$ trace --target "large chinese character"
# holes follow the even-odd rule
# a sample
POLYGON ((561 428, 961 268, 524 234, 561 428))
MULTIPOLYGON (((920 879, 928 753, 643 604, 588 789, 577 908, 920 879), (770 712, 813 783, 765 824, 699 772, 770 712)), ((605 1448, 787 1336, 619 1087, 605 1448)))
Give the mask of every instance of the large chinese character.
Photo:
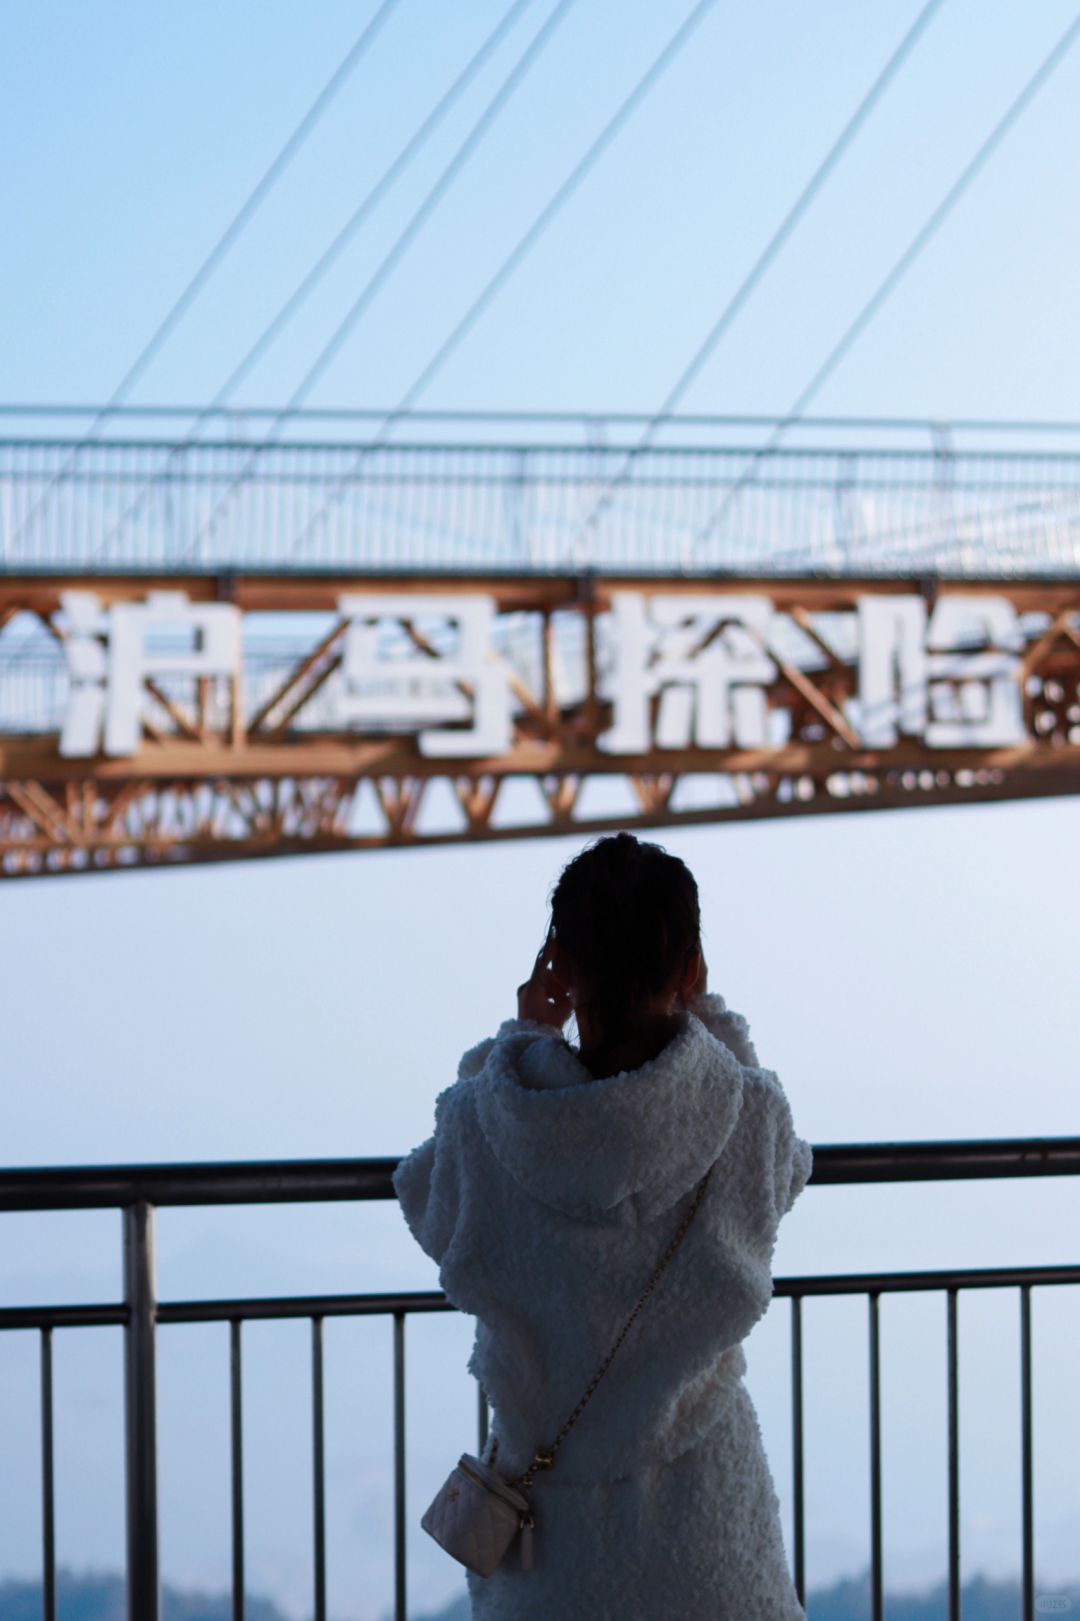
POLYGON ((859 698, 861 739, 869 747, 894 746, 900 734, 920 736, 932 747, 990 747, 1017 745, 1025 740, 1020 650, 1024 642, 1014 606, 1005 599, 987 596, 947 596, 938 600, 928 622, 924 600, 912 595, 861 598, 859 605, 859 698))
POLYGON ((1023 635, 1014 606, 1004 598, 974 596, 966 598, 951 596, 940 599, 931 615, 927 639, 930 714, 925 741, 933 747, 987 747, 1016 745, 1025 742, 1021 664, 1023 635))
POLYGON ((107 755, 134 755, 139 749, 146 679, 179 675, 195 677, 235 676, 240 662, 240 613, 230 604, 192 604, 182 592, 150 592, 144 602, 116 604, 104 611, 94 593, 67 591, 60 594, 69 629, 63 643, 72 687, 59 745, 62 756, 89 756, 102 747, 107 755), (184 644, 174 649, 160 645, 162 632, 184 644))
POLYGON ((736 595, 655 595, 647 600, 638 592, 613 593, 610 625, 615 643, 609 690, 613 706, 613 726, 597 739, 597 746, 610 753, 641 754, 652 748, 701 748, 760 747, 768 745, 768 713, 765 688, 778 673, 766 647, 774 608, 766 598, 736 595), (652 699, 657 698, 655 733, 650 721, 652 699))
POLYGON ((922 735, 927 722, 927 675, 925 642, 926 606, 920 596, 863 596, 858 603, 860 735, 867 747, 890 747, 897 742, 898 734, 922 735))
POLYGON ((345 721, 430 723, 417 734, 420 753, 433 757, 505 754, 511 746, 511 698, 507 671, 494 657, 487 646, 496 604, 485 595, 342 595, 337 603, 342 616, 350 621, 345 640, 338 710, 345 721), (417 630, 415 620, 431 616, 451 624, 456 645, 452 651, 440 651, 427 636, 417 630), (387 620, 411 627, 410 646, 404 653, 384 634, 387 620), (436 723, 457 722, 472 722, 466 728, 440 729, 436 723))

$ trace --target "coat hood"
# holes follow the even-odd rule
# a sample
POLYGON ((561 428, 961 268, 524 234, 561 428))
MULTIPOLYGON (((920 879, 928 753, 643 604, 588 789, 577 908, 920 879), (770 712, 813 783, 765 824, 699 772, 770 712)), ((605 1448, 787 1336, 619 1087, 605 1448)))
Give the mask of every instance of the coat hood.
POLYGON ((695 1184, 720 1155, 738 1120, 743 1096, 743 1068, 732 1052, 691 1013, 684 1026, 657 1056, 637 1069, 594 1080, 568 1043, 539 1026, 510 1020, 491 1046, 475 1079, 475 1105, 482 1132, 498 1161, 534 1197, 576 1218, 602 1220, 618 1211, 617 1220, 646 1220, 670 1207, 695 1184))

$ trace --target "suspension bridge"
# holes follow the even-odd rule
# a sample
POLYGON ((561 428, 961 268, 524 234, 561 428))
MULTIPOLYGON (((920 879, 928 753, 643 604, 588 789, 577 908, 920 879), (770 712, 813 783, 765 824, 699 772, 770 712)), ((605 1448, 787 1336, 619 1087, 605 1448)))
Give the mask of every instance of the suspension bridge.
POLYGON ((318 385, 546 53, 576 1, 511 0, 204 406, 132 406, 135 390, 391 19, 400 0, 383 1, 101 406, 0 406, 0 876, 18 877, 297 854, 1074 794, 1080 787, 1080 547, 1077 536, 1080 434, 1073 424, 813 419, 811 406, 1080 40, 1078 13, 1022 82, 778 419, 685 415, 686 397, 933 25, 944 0, 925 0, 650 415, 429 412, 418 407, 434 380, 693 41, 698 49, 715 0, 691 4, 550 191, 389 410, 312 410, 318 385), (461 100, 473 116, 279 409, 236 408, 241 387, 461 100))
POLYGON ((675 417, 642 449, 642 418, 417 413, 380 434, 378 413, 296 413, 270 437, 258 413, 184 414, 118 411, 106 434, 90 441, 61 416, 0 441, 0 866, 7 877, 244 858, 1013 799, 1080 792, 1080 434, 1065 426, 806 420, 778 446, 772 421, 675 417))

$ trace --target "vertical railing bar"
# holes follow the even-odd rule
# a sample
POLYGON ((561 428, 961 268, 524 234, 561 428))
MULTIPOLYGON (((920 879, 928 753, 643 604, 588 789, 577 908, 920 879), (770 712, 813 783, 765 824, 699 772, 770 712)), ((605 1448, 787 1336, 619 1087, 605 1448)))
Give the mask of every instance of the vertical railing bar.
POLYGON ((802 1297, 794 1293, 791 1297, 792 1398, 794 1555, 794 1583, 799 1601, 805 1605, 805 1523, 802 1334, 802 1297))
POLYGON ((138 1199, 123 1209, 125 1304, 128 1312, 125 1330, 125 1455, 128 1621, 159 1621, 161 1607, 158 1539, 156 1440, 156 1372, 155 1339, 156 1299, 153 1205, 138 1199))
POLYGON ((243 1480, 242 1371, 241 1319, 231 1319, 230 1324, 230 1399, 232 1550, 232 1621, 245 1621, 245 1574, 243 1480))
POLYGON ((478 1455, 482 1457, 487 1444, 489 1431, 489 1422, 488 1403, 485 1390, 478 1379, 477 1383, 478 1403, 478 1455))
POLYGON ((395 1621, 407 1621, 406 1582, 405 1463, 404 1427, 405 1423, 405 1315, 400 1311, 394 1313, 394 1392, 393 1415, 394 1469, 395 1615, 395 1621))
POLYGON ((957 1311, 957 1288, 949 1287, 947 1294, 947 1389, 948 1411, 948 1560, 949 1582, 949 1621, 961 1621, 960 1553, 959 1544, 959 1455, 957 1311))
POLYGON ((879 1294, 869 1290, 870 1428, 871 1507, 871 1549, 872 1621, 883 1621, 882 1518, 881 1481, 880 1404, 879 1294))
POLYGON ((55 1515, 54 1492, 53 1381, 52 1366, 52 1328, 44 1325, 40 1332, 40 1375, 41 1397, 43 1573, 43 1621, 56 1621, 55 1515))
POLYGON ((314 1490, 314 1621, 326 1621, 325 1498, 323 1351, 323 1318, 314 1315, 311 1320, 312 1328, 313 1462, 314 1490))
POLYGON ((1032 1386, 1030 1284, 1022 1284, 1020 1288, 1021 1323, 1021 1409, 1022 1443, 1022 1609, 1023 1621, 1034 1621, 1033 1514, 1032 1386))

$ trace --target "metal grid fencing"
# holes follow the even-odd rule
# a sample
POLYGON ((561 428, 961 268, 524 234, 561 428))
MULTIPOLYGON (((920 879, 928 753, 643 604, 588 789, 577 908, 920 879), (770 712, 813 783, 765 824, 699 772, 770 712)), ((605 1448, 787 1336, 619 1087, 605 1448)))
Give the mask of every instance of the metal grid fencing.
POLYGON ((28 438, 0 440, 0 569, 53 571, 221 569, 546 572, 591 568, 659 575, 718 571, 756 575, 942 573, 974 577, 1080 573, 1080 451, 1066 450, 707 445, 688 447, 578 444, 114 441, 28 438))

